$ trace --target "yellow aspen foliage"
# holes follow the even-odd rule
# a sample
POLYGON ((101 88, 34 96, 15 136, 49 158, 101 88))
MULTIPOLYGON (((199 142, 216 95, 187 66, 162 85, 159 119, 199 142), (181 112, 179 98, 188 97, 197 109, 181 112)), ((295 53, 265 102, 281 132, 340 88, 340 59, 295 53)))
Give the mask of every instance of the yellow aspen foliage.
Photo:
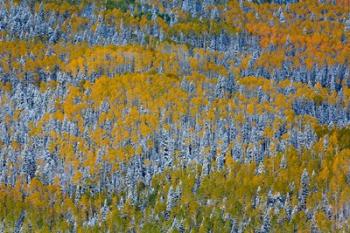
POLYGON ((331 225, 330 221, 325 214, 326 213, 321 212, 317 212, 315 219, 316 219, 317 225, 321 231, 322 231, 326 232, 331 231, 331 225))
POLYGON ((251 60, 251 56, 247 56, 243 58, 241 62, 241 69, 245 70, 246 69, 248 68, 249 62, 251 60))
POLYGON ((247 112, 249 115, 253 115, 254 113, 254 104, 252 103, 250 104, 248 104, 247 107, 247 112))
POLYGON ((77 184, 75 185, 79 184, 82 178, 82 173, 80 171, 76 171, 72 178, 72 180, 73 184, 77 184))
POLYGON ((14 151, 19 151, 21 148, 21 144, 16 141, 12 141, 11 146, 14 151))

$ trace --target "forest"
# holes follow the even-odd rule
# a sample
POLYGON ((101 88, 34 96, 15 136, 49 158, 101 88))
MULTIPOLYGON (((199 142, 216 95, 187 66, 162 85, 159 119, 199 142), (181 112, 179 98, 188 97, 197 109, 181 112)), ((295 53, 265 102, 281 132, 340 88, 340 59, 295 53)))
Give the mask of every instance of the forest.
POLYGON ((50 233, 120 232, 135 233, 201 233, 350 232, 350 2, 345 0, 66 0, 0 0, 0 233, 50 233))

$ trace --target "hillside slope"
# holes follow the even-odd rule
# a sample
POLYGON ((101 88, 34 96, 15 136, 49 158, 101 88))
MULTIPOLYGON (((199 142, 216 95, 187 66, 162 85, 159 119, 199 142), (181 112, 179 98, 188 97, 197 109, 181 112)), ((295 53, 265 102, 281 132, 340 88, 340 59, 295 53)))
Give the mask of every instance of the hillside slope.
POLYGON ((14 1, 0 0, 0 232, 276 232, 350 232, 350 13, 346 1, 302 1, 172 0, 42 1, 14 1))

